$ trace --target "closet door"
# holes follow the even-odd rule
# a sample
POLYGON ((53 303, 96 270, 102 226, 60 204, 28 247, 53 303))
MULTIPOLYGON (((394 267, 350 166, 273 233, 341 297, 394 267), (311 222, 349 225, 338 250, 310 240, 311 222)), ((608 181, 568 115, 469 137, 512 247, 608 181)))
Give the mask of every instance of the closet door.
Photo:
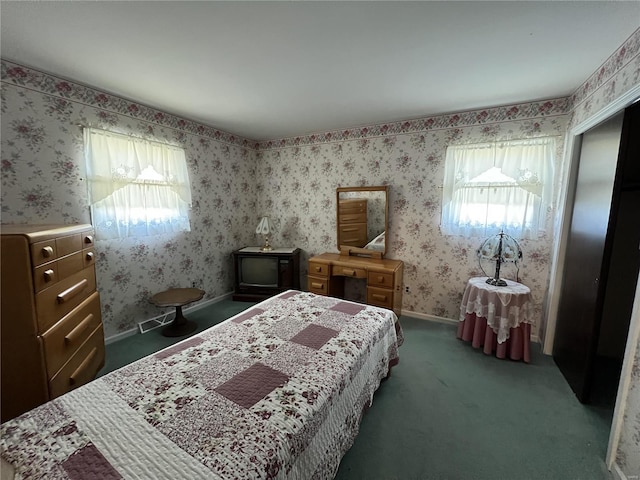
POLYGON ((553 352, 554 360, 581 402, 587 402, 593 374, 593 362, 598 341, 603 299, 606 286, 606 271, 603 267, 605 257, 610 255, 607 251, 607 235, 609 226, 623 120, 623 112, 583 134, 574 204, 567 249, 553 352))

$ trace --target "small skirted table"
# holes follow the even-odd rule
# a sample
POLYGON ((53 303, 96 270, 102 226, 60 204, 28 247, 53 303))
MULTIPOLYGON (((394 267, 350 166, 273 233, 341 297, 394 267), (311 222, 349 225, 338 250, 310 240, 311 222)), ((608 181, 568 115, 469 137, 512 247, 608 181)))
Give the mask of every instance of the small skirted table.
POLYGON ((530 349, 531 317, 529 312, 531 300, 530 288, 517 282, 506 280, 508 286, 494 286, 486 283, 487 277, 475 277, 468 280, 460 307, 460 313, 457 337, 465 341, 471 341, 473 347, 478 348, 482 347, 485 354, 495 353, 496 357, 530 362, 530 349))

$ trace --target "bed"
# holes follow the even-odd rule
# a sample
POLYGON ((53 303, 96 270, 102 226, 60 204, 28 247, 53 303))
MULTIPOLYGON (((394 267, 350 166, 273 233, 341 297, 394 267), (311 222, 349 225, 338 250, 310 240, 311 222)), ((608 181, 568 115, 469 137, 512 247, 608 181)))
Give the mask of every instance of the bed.
POLYGON ((365 245, 364 248, 384 252, 385 248, 385 237, 386 231, 384 231, 378 235, 372 240, 365 245))
POLYGON ((306 292, 288 291, 264 301, 214 327, 102 377, 0 426, 3 478, 90 479, 132 478, 247 479, 333 479, 340 461, 356 437, 362 415, 372 401, 375 390, 399 360, 398 348, 402 341, 402 330, 393 311, 306 292))

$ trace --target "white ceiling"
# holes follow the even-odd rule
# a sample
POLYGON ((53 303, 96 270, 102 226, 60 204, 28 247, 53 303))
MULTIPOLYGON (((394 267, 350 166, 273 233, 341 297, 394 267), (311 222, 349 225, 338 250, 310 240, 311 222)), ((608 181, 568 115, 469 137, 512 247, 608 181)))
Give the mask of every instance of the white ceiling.
POLYGON ((617 1, 409 2, 203 1, 117 1, 61 2, 2 1, 0 5, 2 58, 49 72, 254 140, 274 139, 361 125, 397 121, 436 114, 571 95, 640 25, 640 1, 617 1))

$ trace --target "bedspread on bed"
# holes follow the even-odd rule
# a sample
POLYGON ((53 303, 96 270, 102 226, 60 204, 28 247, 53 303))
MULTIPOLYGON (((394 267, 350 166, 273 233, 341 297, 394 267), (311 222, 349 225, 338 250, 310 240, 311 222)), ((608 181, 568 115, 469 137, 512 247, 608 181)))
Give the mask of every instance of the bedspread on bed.
POLYGON ((343 455, 354 441, 364 409, 370 405, 375 391, 391 366, 398 362, 397 348, 403 337, 392 311, 304 292, 289 291, 267 300, 230 319, 182 342, 113 372, 0 426, 2 457, 14 466, 16 478, 79 479, 151 478, 155 479, 268 478, 320 479, 333 477, 343 455))

